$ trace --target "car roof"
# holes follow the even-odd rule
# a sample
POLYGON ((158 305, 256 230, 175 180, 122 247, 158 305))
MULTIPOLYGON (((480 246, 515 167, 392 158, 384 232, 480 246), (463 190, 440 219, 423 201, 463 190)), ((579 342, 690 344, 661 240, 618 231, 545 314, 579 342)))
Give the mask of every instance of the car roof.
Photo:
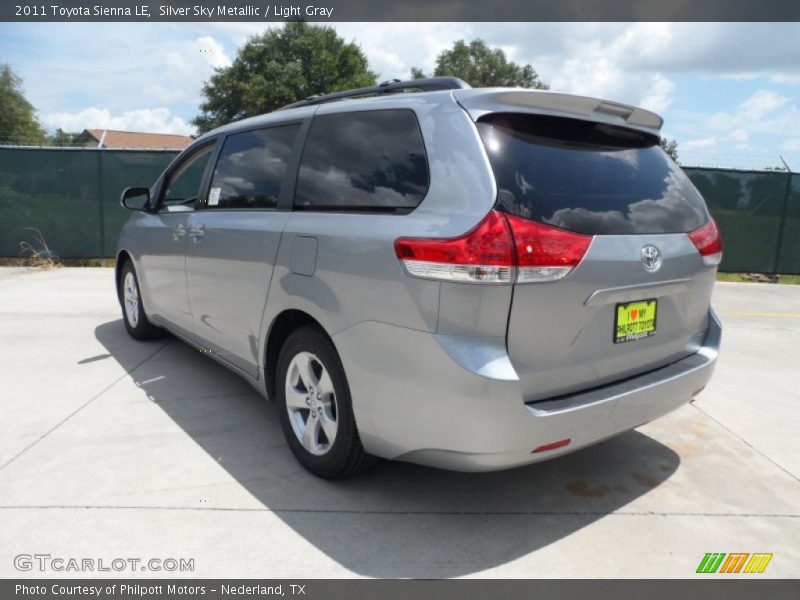
POLYGON ((334 101, 287 108, 233 122, 215 129, 201 136, 197 142, 220 134, 301 120, 312 116, 318 112, 328 114, 372 109, 382 104, 396 108, 404 106, 411 108, 421 102, 432 103, 458 102, 475 121, 486 114, 500 112, 517 112, 565 117, 602 123, 634 129, 658 136, 664 120, 658 115, 645 109, 629 105, 591 97, 541 90, 496 87, 492 88, 474 88, 386 94, 376 96, 349 98, 334 101))

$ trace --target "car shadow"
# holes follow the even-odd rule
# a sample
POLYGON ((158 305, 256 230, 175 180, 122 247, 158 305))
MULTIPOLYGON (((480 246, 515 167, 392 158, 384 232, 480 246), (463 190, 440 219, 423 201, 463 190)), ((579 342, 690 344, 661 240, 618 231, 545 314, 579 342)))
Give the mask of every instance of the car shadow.
MULTIPOLYGON (((309 475, 295 461, 284 440, 275 405, 264 400, 245 381, 175 338, 153 360, 142 361, 141 349, 127 335, 120 319, 97 326, 95 336, 142 390, 207 454, 266 508, 330 558, 357 574, 374 577, 400 577, 417 578, 462 576, 500 566, 553 543, 626 506, 670 478, 680 463, 679 456, 665 445, 634 430, 593 447, 555 460, 509 471, 480 474, 450 472, 387 460, 353 478, 331 482, 309 475)), ((163 341, 148 343, 155 351, 163 341)), ((549 574, 531 572, 532 577, 549 574)))

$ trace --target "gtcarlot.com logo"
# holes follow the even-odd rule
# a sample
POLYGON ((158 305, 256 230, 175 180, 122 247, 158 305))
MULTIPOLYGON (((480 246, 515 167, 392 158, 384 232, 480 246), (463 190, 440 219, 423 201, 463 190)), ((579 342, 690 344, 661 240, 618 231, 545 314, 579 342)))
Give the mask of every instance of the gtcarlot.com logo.
POLYGON ((178 558, 160 558, 118 557, 114 558, 60 557, 47 554, 19 554, 14 557, 14 566, 18 571, 63 572, 122 572, 126 571, 135 572, 147 571, 158 572, 194 572, 194 559, 178 558))
POLYGON ((696 573, 712 574, 714 573, 725 574, 762 574, 773 557, 773 553, 706 553, 697 568, 696 573))

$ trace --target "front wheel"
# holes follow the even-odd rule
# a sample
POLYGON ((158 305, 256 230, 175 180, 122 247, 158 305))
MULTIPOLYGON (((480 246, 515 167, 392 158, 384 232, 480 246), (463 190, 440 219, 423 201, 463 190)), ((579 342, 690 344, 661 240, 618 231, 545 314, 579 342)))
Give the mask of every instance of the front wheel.
POLYGON ((315 327, 304 327, 291 334, 284 344, 278 360, 276 383, 277 397, 283 431, 291 450, 299 462, 308 470, 318 476, 331 479, 352 475, 368 466, 374 459, 363 450, 355 422, 347 379, 338 354, 330 340, 315 327))
POLYGON ((134 339, 141 340, 149 339, 161 336, 164 332, 149 321, 145 312, 138 280, 132 263, 129 259, 122 267, 119 285, 119 296, 122 306, 123 319, 127 331, 134 339))

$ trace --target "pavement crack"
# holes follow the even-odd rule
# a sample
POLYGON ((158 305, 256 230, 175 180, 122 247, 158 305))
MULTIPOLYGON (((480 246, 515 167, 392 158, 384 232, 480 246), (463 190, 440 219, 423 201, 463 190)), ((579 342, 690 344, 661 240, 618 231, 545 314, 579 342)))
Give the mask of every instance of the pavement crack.
POLYGON ((800 514, 782 513, 722 513, 669 511, 665 512, 655 511, 506 511, 458 510, 443 511, 427 510, 382 510, 360 509, 323 509, 283 507, 256 507, 252 508, 236 507, 200 507, 125 505, 0 505, 0 510, 115 510, 192 512, 196 511, 289 514, 367 515, 408 516, 517 516, 550 517, 554 516, 577 517, 627 516, 638 517, 690 517, 713 518, 781 518, 800 519, 800 514))
POLYGON ((778 463, 769 456, 757 448, 736 432, 706 411, 702 409, 695 403, 691 403, 691 405, 702 414, 719 425, 755 452, 764 458, 776 467, 788 475, 797 482, 800 482, 800 477, 778 463))
POLYGON ((128 376, 159 353, 169 345, 172 340, 166 340, 161 346, 123 374, 66 416, 43 434, 25 447, 0 466, 0 470, 3 470, 32 448, 35 446, 94 401, 99 398, 118 383, 128 376))

